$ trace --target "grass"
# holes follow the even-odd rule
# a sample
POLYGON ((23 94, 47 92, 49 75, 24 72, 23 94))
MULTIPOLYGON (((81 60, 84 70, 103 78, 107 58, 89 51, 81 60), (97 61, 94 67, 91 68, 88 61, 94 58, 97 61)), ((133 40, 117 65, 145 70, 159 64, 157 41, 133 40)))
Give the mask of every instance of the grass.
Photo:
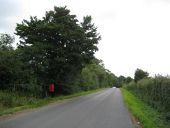
POLYGON ((144 102, 137 97, 135 95, 124 88, 122 89, 121 89, 124 99, 125 103, 127 106, 129 110, 136 119, 139 120, 140 124, 142 128, 170 128, 165 122, 163 119, 163 114, 154 109, 149 106, 144 102))
POLYGON ((72 98, 81 96, 97 92, 102 90, 105 88, 101 88, 99 89, 87 91, 84 91, 76 93, 69 95, 53 97, 54 98, 50 97, 44 99, 40 99, 32 97, 30 98, 22 96, 22 97, 14 93, 9 93, 0 91, 0 116, 2 116, 16 113, 16 112, 28 109, 36 108, 44 106, 54 102, 58 102, 66 99, 70 99, 72 98))

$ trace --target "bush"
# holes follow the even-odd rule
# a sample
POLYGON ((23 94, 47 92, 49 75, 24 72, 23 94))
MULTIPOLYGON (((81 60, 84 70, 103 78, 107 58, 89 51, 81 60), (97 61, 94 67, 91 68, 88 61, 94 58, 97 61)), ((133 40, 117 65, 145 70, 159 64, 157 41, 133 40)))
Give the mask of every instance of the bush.
POLYGON ((0 93, 0 104, 4 107, 12 107, 13 105, 13 96, 7 93, 0 93))
POLYGON ((0 106, 5 108, 9 108, 21 106, 28 104, 32 104, 36 102, 36 98, 27 96, 27 97, 22 95, 18 95, 20 94, 16 92, 14 93, 15 92, 4 91, 0 91, 0 106))

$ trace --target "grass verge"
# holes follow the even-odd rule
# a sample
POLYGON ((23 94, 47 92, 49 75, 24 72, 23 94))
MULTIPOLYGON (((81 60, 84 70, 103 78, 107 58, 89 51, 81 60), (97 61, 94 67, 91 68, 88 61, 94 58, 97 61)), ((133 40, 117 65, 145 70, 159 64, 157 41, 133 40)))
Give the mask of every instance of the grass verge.
POLYGON ((123 88, 121 89, 124 99, 125 103, 127 106, 129 110, 136 119, 139 120, 140 124, 142 128, 169 128, 169 127, 165 122, 163 119, 163 114, 158 112, 158 111, 154 109, 149 106, 144 102, 134 95, 134 94, 123 88))
POLYGON ((66 99, 70 99, 72 98, 81 96, 86 95, 100 91, 105 89, 106 88, 101 88, 99 89, 87 91, 84 91, 76 93, 69 95, 53 97, 54 98, 50 97, 43 99, 38 99, 33 97, 31 98, 18 96, 15 94, 10 94, 10 96, 9 95, 7 92, 2 92, 1 90, 0 95, 0 99, 1 101, 3 96, 4 97, 6 98, 6 96, 10 97, 8 98, 9 101, 5 101, 6 103, 4 104, 9 104, 7 105, 11 107, 5 107, 1 105, 1 102, 0 105, 0 115, 1 117, 4 116, 16 113, 16 112, 28 109, 36 108, 44 106, 54 102, 61 101, 66 99))

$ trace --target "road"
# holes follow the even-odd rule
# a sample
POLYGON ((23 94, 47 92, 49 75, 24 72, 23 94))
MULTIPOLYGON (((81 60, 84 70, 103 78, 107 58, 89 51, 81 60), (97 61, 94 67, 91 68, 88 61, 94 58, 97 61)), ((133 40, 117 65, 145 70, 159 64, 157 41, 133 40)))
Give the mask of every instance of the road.
POLYGON ((8 119, 0 120, 0 128, 133 128, 132 122, 129 114, 127 110, 124 105, 120 90, 121 89, 114 88, 110 88, 112 89, 108 89, 92 94, 76 98, 59 103, 55 103, 41 108, 20 114, 19 114, 8 119))

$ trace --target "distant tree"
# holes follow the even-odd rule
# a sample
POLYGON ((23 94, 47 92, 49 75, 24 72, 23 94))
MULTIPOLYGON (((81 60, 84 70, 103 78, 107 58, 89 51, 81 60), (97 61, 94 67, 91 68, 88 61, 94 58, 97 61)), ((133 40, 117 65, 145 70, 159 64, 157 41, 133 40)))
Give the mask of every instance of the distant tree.
POLYGON ((65 7, 54 7, 54 10, 46 12, 46 13, 42 20, 35 17, 31 17, 30 20, 31 21, 25 20, 20 24, 17 24, 16 30, 16 34, 20 36, 21 40, 20 43, 19 48, 23 50, 24 60, 28 62, 27 64, 30 65, 33 70, 36 74, 40 82, 46 85, 51 82, 54 82, 62 85, 62 89, 69 90, 70 86, 68 86, 69 82, 73 80, 76 74, 80 73, 83 67, 91 61, 94 57, 94 53, 98 50, 96 44, 97 46, 99 39, 100 41, 100 36, 97 32, 97 28, 92 24, 92 20, 91 16, 85 16, 82 23, 78 22, 75 15, 71 15, 69 10, 65 7))
POLYGON ((121 75, 121 77, 120 75, 117 79, 117 87, 122 87, 123 85, 124 83, 125 85, 126 78, 127 77, 125 77, 121 75))
POLYGON ((125 81, 127 84, 131 82, 132 80, 133 82, 133 77, 132 79, 129 75, 128 77, 126 77, 125 81))
POLYGON ((116 86, 116 76, 108 70, 103 67, 103 65, 101 65, 101 60, 95 59, 93 59, 90 64, 86 65, 85 69, 84 67, 81 74, 82 76, 82 83, 80 84, 83 88, 85 90, 93 89, 98 88, 107 87, 111 87, 116 86))
POLYGON ((140 80, 149 76, 149 73, 145 71, 144 71, 141 69, 136 69, 134 76, 134 81, 136 82, 140 80))
POLYGON ((11 50, 13 48, 12 45, 14 42, 15 38, 9 34, 7 34, 1 33, 0 36, 0 50, 11 50))

